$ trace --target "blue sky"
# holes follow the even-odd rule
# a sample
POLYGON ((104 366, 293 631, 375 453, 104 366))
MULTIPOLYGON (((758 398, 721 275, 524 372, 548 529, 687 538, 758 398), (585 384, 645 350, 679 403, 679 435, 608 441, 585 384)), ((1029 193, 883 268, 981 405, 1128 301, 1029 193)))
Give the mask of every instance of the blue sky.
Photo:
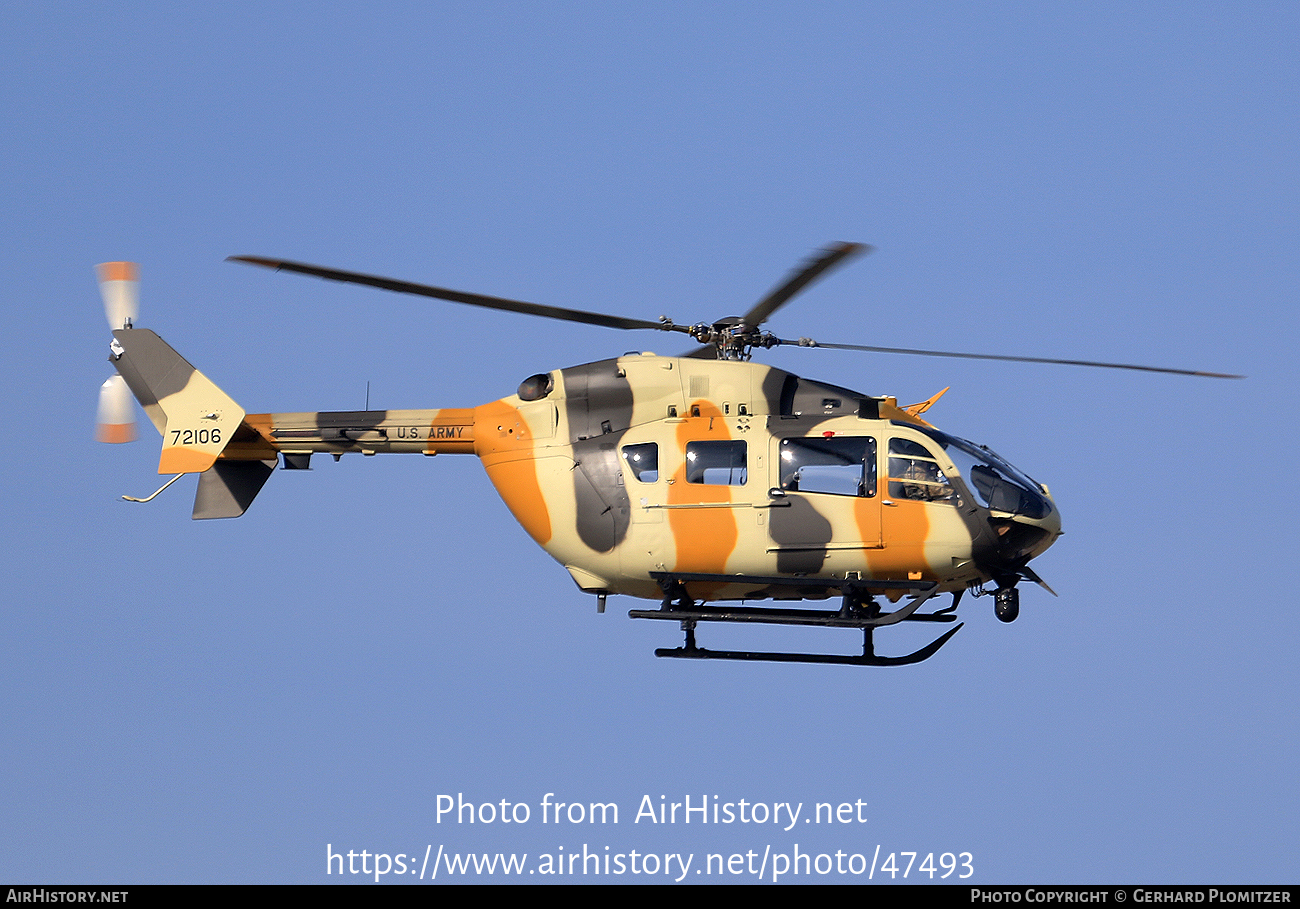
MULTIPOLYGON (((0 656, 0 879, 57 882, 326 882, 326 850, 508 852, 708 853, 972 853, 973 882, 1295 882, 1298 746, 1292 457, 1297 280, 1297 10, 1293 4, 532 4, 219 4, 198 9, 130 2, 94 11, 14 6, 0 38, 0 185, 11 436, 0 469, 8 526, 0 656), (1034 566, 1061 596, 1026 587, 1017 624, 997 623, 986 600, 962 603, 966 627, 929 663, 897 670, 655 660, 677 631, 624 617, 638 602, 614 597, 605 616, 514 523, 473 458, 353 458, 275 477, 241 520, 191 523, 192 479, 143 507, 117 499, 154 490, 157 438, 112 448, 91 441, 96 392, 110 370, 93 264, 122 258, 142 263, 142 318, 250 411, 345 409, 376 407, 474 406, 511 393, 524 375, 671 342, 412 299, 224 263, 232 253, 291 258, 555 305, 690 322, 745 310, 811 250, 836 239, 870 242, 878 251, 815 286, 770 323, 782 337, 1157 364, 1249 374, 1235 383, 1079 369, 788 350, 764 358, 801 374, 910 402, 953 387, 929 415, 939 427, 991 446, 1053 489, 1066 535, 1034 566), (643 797, 868 805, 866 822, 843 825, 653 825, 632 820, 643 797), (473 802, 528 802, 526 825, 438 823, 437 796, 460 793, 473 802), (550 801, 618 803, 619 824, 541 825, 538 806, 550 801)), ((709 628, 702 645, 853 649, 853 640, 810 632, 709 628)), ((665 874, 586 879, 642 883, 665 874)), ((903 650, 908 628, 879 649, 903 650)))

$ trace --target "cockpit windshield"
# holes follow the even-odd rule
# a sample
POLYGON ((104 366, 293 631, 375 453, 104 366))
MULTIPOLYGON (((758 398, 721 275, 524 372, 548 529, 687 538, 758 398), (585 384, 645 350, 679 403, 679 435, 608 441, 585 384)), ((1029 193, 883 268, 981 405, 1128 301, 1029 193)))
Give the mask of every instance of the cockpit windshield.
POLYGON ((983 506, 992 510, 1023 515, 1035 520, 1045 518, 1053 508, 1045 495, 1043 487, 990 449, 933 429, 922 429, 926 434, 942 446, 972 492, 983 506))

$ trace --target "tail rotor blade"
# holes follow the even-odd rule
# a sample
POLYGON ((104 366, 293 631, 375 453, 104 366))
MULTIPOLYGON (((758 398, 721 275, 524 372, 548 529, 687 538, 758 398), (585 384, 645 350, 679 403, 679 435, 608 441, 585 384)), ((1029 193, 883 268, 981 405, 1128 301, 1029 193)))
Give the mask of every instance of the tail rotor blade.
POLYGON ((130 328, 138 315, 138 265, 130 262, 110 262, 98 265, 97 270, 101 292, 104 302, 106 315, 111 329, 130 328))
POLYGON ((97 439, 102 442, 111 443, 123 443, 132 441, 136 438, 133 399, 130 391, 121 375, 113 375, 101 387, 98 409, 97 430, 97 439))

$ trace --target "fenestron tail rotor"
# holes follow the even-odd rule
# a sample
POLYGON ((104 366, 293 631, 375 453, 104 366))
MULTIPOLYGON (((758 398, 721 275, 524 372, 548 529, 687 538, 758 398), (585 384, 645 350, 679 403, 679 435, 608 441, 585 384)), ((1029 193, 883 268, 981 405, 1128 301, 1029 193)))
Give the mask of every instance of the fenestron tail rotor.
MULTIPOLYGON (((138 314, 138 265, 128 262, 108 262, 96 267, 107 320, 112 330, 131 328, 138 314)), ((133 396, 122 377, 115 374, 101 386, 98 409, 96 438, 101 442, 112 443, 130 442, 136 438, 133 396)))

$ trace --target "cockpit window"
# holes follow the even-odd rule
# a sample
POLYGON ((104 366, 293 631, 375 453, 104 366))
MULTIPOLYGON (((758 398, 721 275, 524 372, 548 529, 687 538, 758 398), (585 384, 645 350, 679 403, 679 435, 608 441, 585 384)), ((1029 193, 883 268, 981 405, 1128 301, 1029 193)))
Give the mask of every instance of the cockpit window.
POLYGON ((924 446, 917 441, 901 438, 891 438, 889 445, 890 455, 888 463, 889 495, 894 498, 934 502, 945 502, 957 505, 961 504, 960 496, 947 480, 934 455, 924 446))
POLYGON ((790 491, 869 497, 876 494, 876 440, 870 437, 833 436, 829 438, 799 438, 782 440, 780 448, 780 480, 782 489, 790 491))
POLYGON ((934 454, 921 444, 912 440, 900 438, 894 438, 890 440, 890 454, 917 456, 934 460, 934 454))
POLYGON ((1033 519, 1042 519, 1050 513, 1052 507, 1039 484, 991 450, 936 430, 922 430, 932 439, 941 445, 980 504, 991 510, 1023 515, 1033 519))
POLYGON ((658 478, 658 467, 657 444, 652 442, 623 446, 622 455, 635 479, 643 483, 655 483, 658 478))

